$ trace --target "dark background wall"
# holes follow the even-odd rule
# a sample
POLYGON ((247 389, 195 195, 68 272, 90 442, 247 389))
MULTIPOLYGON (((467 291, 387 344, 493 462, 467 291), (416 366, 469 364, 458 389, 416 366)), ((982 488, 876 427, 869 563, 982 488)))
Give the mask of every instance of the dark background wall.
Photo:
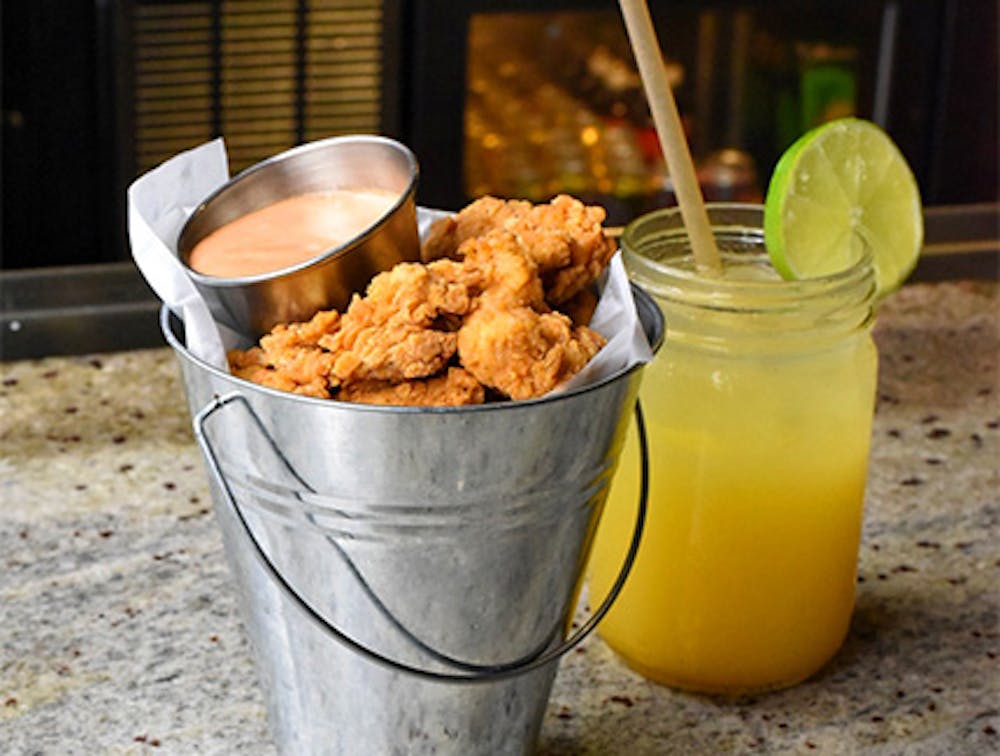
POLYGON ((117 246, 104 247, 102 240, 109 176, 100 161, 96 25, 95 7, 86 2, 15 1, 2 3, 3 55, 2 247, 4 268, 95 261, 118 253, 117 246))
MULTIPOLYGON (((135 171, 128 152, 130 104, 127 86, 129 43, 123 19, 129 0, 4 0, 2 7, 2 207, 0 261, 6 269, 111 261, 127 258, 124 192, 135 171)), ((919 144, 909 145, 926 204, 953 204, 998 200, 997 113, 1000 102, 997 74, 997 3, 993 0, 946 0, 937 3, 901 2, 904 32, 908 9, 935 7, 928 38, 899 50, 898 66, 915 70, 931 66, 935 75, 920 87, 931 87, 915 117, 923 123, 919 144)), ((498 2, 386 2, 392 34, 384 39, 406 42, 399 45, 399 56, 422 49, 416 36, 427 19, 498 2)), ((460 114, 424 111, 402 118, 404 141, 439 132, 434 119, 450 119, 453 128, 460 114)), ((408 93, 405 83, 395 81, 385 88, 405 104, 408 93)), ((389 70, 407 71, 406 61, 388 49, 389 70)), ((420 74, 440 80, 440 70, 420 74)), ((554 4, 565 9, 576 4, 560 1, 554 4)))

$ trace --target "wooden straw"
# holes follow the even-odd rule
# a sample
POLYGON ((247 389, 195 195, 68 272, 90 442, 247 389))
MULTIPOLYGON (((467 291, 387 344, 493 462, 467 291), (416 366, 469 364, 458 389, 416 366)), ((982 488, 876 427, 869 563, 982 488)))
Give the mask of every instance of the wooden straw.
POLYGON ((645 0, 619 0, 620 6, 660 143, 664 153, 684 223, 688 233, 697 267, 707 272, 719 272, 722 266, 694 168, 693 162, 684 133, 648 8, 645 0))

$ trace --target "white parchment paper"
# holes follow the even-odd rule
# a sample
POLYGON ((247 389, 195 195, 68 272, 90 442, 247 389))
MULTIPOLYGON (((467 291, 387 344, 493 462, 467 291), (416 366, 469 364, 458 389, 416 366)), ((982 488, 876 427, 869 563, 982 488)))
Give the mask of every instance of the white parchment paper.
MULTIPOLYGON (((128 189, 128 216, 130 243, 134 261, 154 292, 185 324, 186 348, 195 356, 223 370, 228 370, 225 349, 247 346, 238 335, 214 321, 207 306, 177 255, 176 244, 180 231, 191 212, 210 194, 229 179, 228 161, 224 143, 221 138, 179 154, 137 179, 128 189)), ((608 343, 581 372, 557 390, 565 390, 598 380, 625 367, 649 361, 652 355, 638 317, 619 251, 613 258, 600 283, 600 298, 590 325, 608 339, 608 343)), ((434 220, 447 215, 446 211, 418 208, 418 225, 422 237, 434 220)))
POLYGON ((128 228, 133 259, 153 291, 184 323, 187 348, 195 356, 220 369, 228 370, 221 330, 212 317, 206 303, 187 274, 176 253, 176 242, 185 221, 202 200, 229 179, 227 154, 222 139, 217 139, 192 150, 179 154, 136 180, 128 189, 128 228))

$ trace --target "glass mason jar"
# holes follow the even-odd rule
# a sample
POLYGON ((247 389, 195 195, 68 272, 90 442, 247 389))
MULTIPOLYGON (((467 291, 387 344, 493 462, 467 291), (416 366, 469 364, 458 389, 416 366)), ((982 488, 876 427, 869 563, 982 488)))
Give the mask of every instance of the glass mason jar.
MULTIPOLYGON (((714 277, 696 273, 682 220, 677 209, 656 211, 628 225, 620 242, 629 276, 656 299, 666 318, 666 341, 646 370, 640 390, 650 446, 650 513, 637 561, 619 599, 600 626, 599 634, 631 667, 653 680, 693 691, 738 694, 786 687, 807 678, 825 664, 844 641, 854 603, 857 561, 876 386, 877 354, 872 339, 874 276, 868 249, 851 269, 814 280, 785 281, 771 268, 764 244, 760 205, 709 205, 709 216, 724 263, 724 274, 714 277)), ((614 580, 634 522, 638 482, 637 444, 633 427, 616 473, 590 558, 591 594, 603 596, 614 580)))

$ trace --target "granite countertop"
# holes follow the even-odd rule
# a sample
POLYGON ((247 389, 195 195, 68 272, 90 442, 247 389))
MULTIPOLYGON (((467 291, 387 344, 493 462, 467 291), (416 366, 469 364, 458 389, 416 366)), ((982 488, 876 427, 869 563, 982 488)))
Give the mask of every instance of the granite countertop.
MULTIPOLYGON (((271 754, 265 712, 213 517, 204 468, 192 435, 174 356, 166 348, 4 363, 0 399, 0 750, 5 754, 158 753, 271 754)), ((542 731, 540 754, 784 753, 979 754, 1000 752, 1000 493, 1000 289, 991 281, 908 285, 884 304, 876 330, 882 361, 856 611, 848 639, 837 657, 815 678, 787 691, 735 700, 687 695, 650 683, 625 668, 596 636, 562 661, 542 731)))

